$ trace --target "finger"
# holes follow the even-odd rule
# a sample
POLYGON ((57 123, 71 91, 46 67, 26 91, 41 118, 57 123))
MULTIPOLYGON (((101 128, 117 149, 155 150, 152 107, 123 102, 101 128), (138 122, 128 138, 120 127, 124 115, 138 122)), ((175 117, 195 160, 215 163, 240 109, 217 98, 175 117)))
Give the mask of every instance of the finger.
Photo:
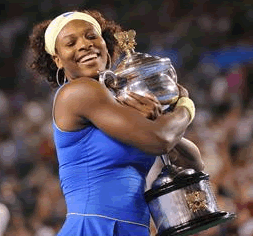
POLYGON ((174 164, 175 164, 177 160, 179 155, 178 151, 174 148, 169 152, 169 157, 171 162, 174 164))
POLYGON ((159 104, 155 103, 149 99, 144 97, 140 95, 140 97, 138 96, 139 95, 135 96, 136 94, 133 94, 133 96, 129 96, 125 97, 122 99, 120 99, 121 103, 122 103, 137 110, 141 113, 147 118, 154 120, 155 119, 162 114, 162 107, 160 103, 159 104), (141 96, 141 99, 137 99, 135 98, 137 97, 140 98, 141 96))
POLYGON ((115 98, 116 101, 121 104, 125 104, 124 103, 122 98, 115 98))
POLYGON ((141 110, 147 111, 147 112, 152 110, 153 111, 159 110, 157 111, 158 113, 161 108, 161 105, 155 103, 147 98, 143 97, 144 96, 134 94, 133 96, 129 96, 124 99, 123 102, 134 107, 138 107, 141 110), (141 99, 138 99, 139 98, 141 99))
POLYGON ((129 107, 133 108, 139 112, 145 117, 149 119, 154 120, 159 116, 161 115, 161 113, 159 109, 151 109, 146 106, 139 104, 137 105, 136 103, 129 100, 125 101, 123 101, 123 104, 129 107))
POLYGON ((159 104, 160 103, 156 96, 150 93, 146 93, 145 96, 146 97, 155 102, 159 104))
POLYGON ((127 93, 130 94, 128 95, 136 99, 145 104, 152 102, 154 102, 158 104, 159 104, 159 102, 157 98, 153 95, 148 93, 145 94, 145 96, 132 92, 127 93))
POLYGON ((144 103, 144 102, 146 99, 144 96, 133 92, 129 92, 127 93, 128 95, 129 96, 139 101, 144 103))
POLYGON ((162 113, 162 105, 158 106, 157 107, 157 113, 159 117, 162 113))
POLYGON ((137 102, 133 100, 128 100, 126 101, 125 101, 128 106, 133 108, 139 111, 144 117, 149 118, 155 119, 158 115, 158 112, 152 107, 151 109, 150 107, 143 104, 138 103, 140 102, 135 103, 137 102))
POLYGON ((139 102, 139 101, 128 97, 123 100, 121 101, 126 105, 136 109, 140 111, 145 111, 148 109, 144 106, 146 105, 139 102))
POLYGON ((177 84, 179 91, 180 97, 188 97, 189 96, 188 92, 189 91, 182 86, 183 85, 177 84))

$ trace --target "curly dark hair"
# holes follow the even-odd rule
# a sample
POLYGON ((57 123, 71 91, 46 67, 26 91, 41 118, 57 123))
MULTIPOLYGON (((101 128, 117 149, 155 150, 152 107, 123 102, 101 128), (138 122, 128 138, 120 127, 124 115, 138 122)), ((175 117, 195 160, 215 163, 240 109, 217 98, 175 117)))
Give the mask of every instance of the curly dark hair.
MULTIPOLYGON (((46 29, 52 20, 46 20, 34 26, 32 33, 29 38, 30 47, 32 52, 33 57, 32 61, 29 66, 35 74, 39 75, 39 77, 47 80, 52 88, 58 87, 56 79, 57 67, 55 63, 52 59, 52 56, 45 51, 45 45, 44 36, 46 29)), ((88 14, 95 18, 99 23, 101 27, 102 31, 102 36, 106 43, 108 51, 111 57, 112 63, 114 63, 117 59, 120 54, 120 49, 118 44, 113 34, 121 31, 121 26, 117 24, 113 21, 107 21, 104 17, 99 11, 95 10, 83 10, 78 12, 83 12, 88 14)), ((36 75, 36 80, 38 78, 36 75)))

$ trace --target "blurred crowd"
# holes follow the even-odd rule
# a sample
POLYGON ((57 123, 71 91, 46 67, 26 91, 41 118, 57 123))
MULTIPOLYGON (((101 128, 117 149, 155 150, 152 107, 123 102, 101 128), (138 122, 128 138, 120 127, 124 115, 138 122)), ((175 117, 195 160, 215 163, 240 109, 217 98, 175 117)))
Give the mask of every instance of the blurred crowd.
POLYGON ((71 5, 64 0, 56 1, 27 1, 23 3, 11 2, 1 3, 0 26, 0 77, 1 81, 0 94, 0 236, 54 236, 65 219, 66 209, 58 178, 58 165, 52 137, 52 121, 51 110, 54 92, 46 82, 34 82, 34 75, 26 68, 30 55, 28 48, 28 37, 34 23, 52 17, 59 13, 79 8, 90 8, 101 10, 108 18, 120 23, 126 29, 135 29, 137 33, 137 43, 136 50, 154 55, 170 57, 178 75, 178 82, 185 86, 196 105, 196 116, 185 135, 199 147, 205 164, 205 171, 209 175, 220 209, 236 213, 237 218, 229 223, 211 228, 198 234, 210 236, 253 236, 253 92, 253 48, 252 43, 253 9, 251 1, 245 0, 236 1, 198 0, 158 0, 151 3, 147 1, 107 1, 107 4, 101 5, 95 1, 72 1, 71 5))

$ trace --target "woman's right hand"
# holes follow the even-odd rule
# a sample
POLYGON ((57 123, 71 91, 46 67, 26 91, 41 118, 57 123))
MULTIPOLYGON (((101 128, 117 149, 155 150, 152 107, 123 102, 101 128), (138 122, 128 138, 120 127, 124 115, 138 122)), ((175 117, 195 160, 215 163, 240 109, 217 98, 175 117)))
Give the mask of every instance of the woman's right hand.
POLYGON ((162 107, 160 103, 156 97, 154 95, 146 93, 145 96, 142 96, 136 93, 130 92, 128 92, 126 97, 121 97, 117 98, 117 102, 118 101, 122 104, 126 105, 135 109, 140 112, 143 116, 149 119, 154 120, 159 116, 162 114, 162 107))

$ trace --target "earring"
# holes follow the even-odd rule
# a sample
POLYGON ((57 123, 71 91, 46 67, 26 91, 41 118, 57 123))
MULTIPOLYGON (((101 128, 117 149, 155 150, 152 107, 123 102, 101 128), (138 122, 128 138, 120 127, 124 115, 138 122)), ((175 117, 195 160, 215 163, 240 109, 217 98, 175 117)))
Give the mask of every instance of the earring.
POLYGON ((64 83, 65 85, 68 81, 66 75, 64 73, 64 83))
POLYGON ((58 68, 56 74, 56 81, 59 86, 60 87, 66 83, 68 83, 66 82, 68 81, 66 76, 64 73, 64 78, 63 83, 62 85, 59 81, 59 71, 63 68, 58 68))
POLYGON ((107 69, 109 69, 110 71, 112 64, 112 62, 110 54, 107 52, 108 59, 107 66, 106 65, 107 69))

